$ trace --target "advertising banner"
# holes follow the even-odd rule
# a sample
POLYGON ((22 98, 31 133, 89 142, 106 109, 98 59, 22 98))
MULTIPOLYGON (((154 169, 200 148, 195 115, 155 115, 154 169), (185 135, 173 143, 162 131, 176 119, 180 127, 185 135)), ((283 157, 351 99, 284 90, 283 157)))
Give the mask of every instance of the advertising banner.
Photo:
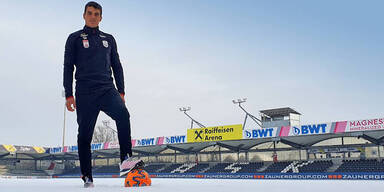
POLYGON ((336 133, 340 133, 357 131, 361 131, 384 130, 384 118, 378 118, 374 119, 359 120, 351 121, 343 121, 330 123, 316 124, 305 125, 297 126, 284 126, 279 129, 277 135, 281 137, 287 136, 310 135, 319 134, 336 133))
POLYGON ((178 136, 175 136, 165 137, 164 144, 171 144, 186 143, 187 141, 186 135, 182 135, 178 136))
POLYGON ((135 145, 133 146, 147 146, 156 145, 157 141, 157 138, 152 137, 152 138, 136 139, 135 141, 135 145))
POLYGON ((325 123, 321 124, 313 124, 307 125, 295 126, 291 127, 290 131, 288 136, 309 135, 321 134, 325 134, 330 133, 330 131, 332 128, 332 123, 325 123))
POLYGON ((324 148, 308 149, 307 152, 310 153, 320 154, 331 153, 338 153, 355 152, 363 152, 364 150, 364 148, 360 147, 342 147, 340 148, 324 148))
POLYGON ((355 173, 197 173, 199 174, 193 173, 150 173, 151 178, 189 178, 210 179, 285 179, 294 180, 292 179, 299 180, 384 180, 384 172, 371 173, 357 172, 355 173))
POLYGON ((28 146, 13 146, 16 148, 16 152, 21 153, 36 153, 36 152, 32 147, 28 146))
POLYGON ((62 148, 60 147, 52 147, 54 148, 49 148, 47 152, 52 154, 57 153, 61 153, 62 152, 62 148))
POLYGON ((60 152, 77 152, 78 150, 78 146, 64 146, 63 150, 61 151, 57 151, 60 152))
POLYGON ((307 135, 313 135, 320 134, 335 133, 337 129, 337 123, 323 123, 319 124, 313 124, 294 126, 284 126, 280 127, 264 128, 248 130, 244 130, 243 138, 246 139, 255 139, 260 138, 279 137, 292 136, 307 135))
POLYGON ((16 150, 16 148, 12 145, 3 145, 4 148, 9 152, 15 152, 16 150))
POLYGON ((246 139, 250 139, 265 138, 276 137, 279 129, 278 127, 274 127, 270 128, 264 128, 256 129, 244 130, 243 133, 243 138, 246 139))
POLYGON ((363 131, 380 130, 384 129, 384 118, 378 118, 374 119, 359 120, 349 121, 345 121, 337 122, 336 131, 337 132, 344 132, 363 131))
MULTIPOLYGON (((91 144, 91 150, 99 150, 103 149, 103 143, 95 143, 91 144)), ((76 147, 77 149, 77 146, 76 147)))
MULTIPOLYGON (((64 152, 77 152, 78 150, 78 146, 77 145, 75 146, 66 146, 64 147, 66 151, 64 152)), ((92 147, 93 143, 91 146, 92 151, 93 150, 95 150, 95 148, 93 145, 92 147)))
POLYGON ((0 152, 7 152, 9 151, 5 149, 3 145, 0 145, 0 152))
POLYGON ((38 153, 44 153, 47 151, 42 147, 33 147, 34 150, 38 153))
MULTIPOLYGON (((77 152, 78 150, 78 146, 76 145, 72 146, 64 146, 64 148, 60 147, 56 147, 50 148, 46 151, 49 153, 54 153, 71 152, 77 152)), ((104 148, 104 143, 92 143, 91 145, 91 149, 92 151, 95 150, 100 150, 104 148)), ((35 148, 34 148, 35 150, 37 149, 35 148)))
POLYGON ((118 142, 105 142, 104 145, 103 149, 115 149, 120 147, 118 142))
POLYGON ((187 138, 186 135, 180 135, 178 136, 174 136, 158 137, 157 140, 157 145, 170 144, 174 144, 185 143, 187 142, 187 138))
POLYGON ((236 125, 221 126, 211 127, 201 128, 195 129, 191 129, 187 130, 187 141, 190 142, 209 142, 216 141, 235 140, 239 140, 243 138, 242 124, 240 124, 236 125))

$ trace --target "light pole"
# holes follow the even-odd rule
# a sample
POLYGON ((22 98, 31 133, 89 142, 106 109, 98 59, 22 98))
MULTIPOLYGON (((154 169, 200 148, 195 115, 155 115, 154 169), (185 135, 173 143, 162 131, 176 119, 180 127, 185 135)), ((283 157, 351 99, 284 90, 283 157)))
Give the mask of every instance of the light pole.
POLYGON ((62 147, 62 151, 63 153, 65 142, 65 135, 66 119, 66 101, 65 96, 65 92, 63 89, 62 93, 62 97, 64 97, 64 111, 63 126, 63 132, 62 147))
POLYGON ((238 105, 246 114, 244 121, 243 128, 244 129, 247 119, 248 116, 254 121, 261 127, 262 127, 261 122, 261 120, 251 114, 244 109, 241 105, 241 103, 242 103, 246 102, 247 98, 244 98, 240 99, 233 100, 231 101, 235 104, 239 104, 238 105))
POLYGON ((201 127, 199 128, 205 128, 205 126, 194 119, 189 115, 188 116, 187 111, 191 110, 191 107, 182 107, 178 109, 185 114, 185 115, 191 119, 191 130, 193 127, 193 123, 195 123, 201 127))

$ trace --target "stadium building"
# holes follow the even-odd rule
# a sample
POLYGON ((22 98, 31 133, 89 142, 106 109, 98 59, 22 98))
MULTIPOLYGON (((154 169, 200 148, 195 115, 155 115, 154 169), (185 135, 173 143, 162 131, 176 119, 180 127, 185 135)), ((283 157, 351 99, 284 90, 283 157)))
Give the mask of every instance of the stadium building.
MULTIPOLYGON (((233 178, 256 179, 373 179, 384 179, 383 145, 384 131, 384 118, 332 122, 304 125, 300 123, 300 113, 290 108, 280 108, 260 111, 260 119, 250 115, 250 119, 256 118, 261 126, 253 129, 243 129, 247 119, 245 119, 244 124, 188 129, 185 135, 162 136, 153 138, 132 139, 134 156, 147 162, 145 169, 153 177, 184 178, 233 178)), ((18 176, 53 177, 79 177, 80 173, 77 150, 77 146, 54 147, 50 148, 29 146, 4 145, 0 145, 0 174, 4 177, 18 176)), ((119 147, 118 142, 92 143, 93 171, 95 177, 118 177, 119 147)))

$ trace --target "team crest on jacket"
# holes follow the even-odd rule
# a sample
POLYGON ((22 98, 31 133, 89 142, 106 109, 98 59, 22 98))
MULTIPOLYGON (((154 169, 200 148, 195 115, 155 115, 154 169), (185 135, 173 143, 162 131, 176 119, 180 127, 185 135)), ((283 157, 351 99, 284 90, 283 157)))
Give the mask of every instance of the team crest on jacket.
POLYGON ((81 42, 83 42, 83 47, 85 48, 89 48, 89 41, 86 39, 85 39, 81 42))
POLYGON ((108 48, 108 41, 104 40, 102 42, 104 47, 108 48))

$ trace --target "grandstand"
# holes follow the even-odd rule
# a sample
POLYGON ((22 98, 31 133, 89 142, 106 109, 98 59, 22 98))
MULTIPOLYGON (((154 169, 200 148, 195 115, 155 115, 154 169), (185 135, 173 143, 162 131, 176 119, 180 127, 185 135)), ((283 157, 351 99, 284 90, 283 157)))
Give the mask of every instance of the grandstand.
MULTIPOLYGON (((365 120, 334 122, 309 125, 291 125, 289 121, 280 126, 278 122, 267 122, 277 127, 267 127, 244 130, 242 125, 224 126, 196 129, 191 129, 191 131, 208 129, 205 133, 240 129, 241 138, 235 139, 225 139, 225 134, 222 140, 195 141, 196 135, 191 136, 188 129, 187 135, 139 139, 132 140, 134 156, 147 162, 145 168, 153 177, 166 177, 170 175, 187 175, 191 177, 201 177, 205 175, 234 175, 249 174, 263 178, 267 175, 312 174, 325 174, 329 178, 335 178, 331 175, 371 174, 377 174, 384 180, 384 163, 381 154, 383 153, 384 119, 369 119, 365 120)), ((80 173, 76 146, 72 146, 47 148, 24 146, 0 145, 0 175, 72 177, 78 177, 80 173)), ((118 176, 119 150, 118 143, 106 143, 92 144, 93 171, 95 176, 106 177, 114 177, 118 176)), ((264 114, 263 120, 273 121, 269 116, 264 114)), ((278 116, 278 111, 273 111, 273 116, 278 116)), ((215 137, 206 136, 205 138, 211 139, 215 137)), ((275 118, 281 121, 285 118, 275 118)), ((289 115, 285 113, 280 116, 289 115)))

